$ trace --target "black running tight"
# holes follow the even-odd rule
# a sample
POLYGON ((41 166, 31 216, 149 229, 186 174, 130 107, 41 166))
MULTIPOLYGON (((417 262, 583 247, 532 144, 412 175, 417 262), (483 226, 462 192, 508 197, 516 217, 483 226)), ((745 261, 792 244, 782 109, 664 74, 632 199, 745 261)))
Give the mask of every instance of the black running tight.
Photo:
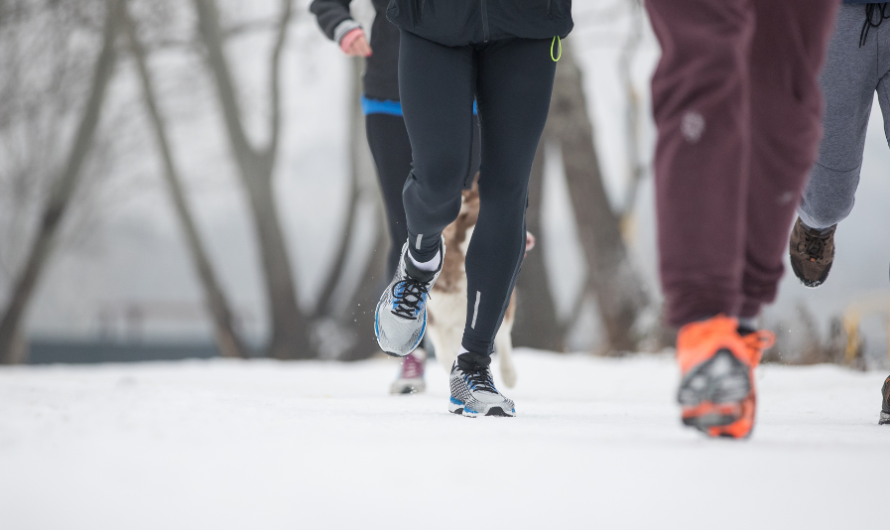
POLYGON ((386 282, 390 280, 398 263, 402 247, 408 236, 402 199, 402 192, 406 178, 411 168, 411 148, 403 118, 397 115, 374 113, 365 116, 368 143, 375 163, 382 196, 386 212, 390 238, 390 247, 387 254, 386 282))
POLYGON ((474 353, 489 354, 518 275, 525 249, 525 212, 527 205, 528 181, 534 157, 548 114, 556 65, 551 59, 551 40, 510 39, 457 47, 446 47, 402 30, 401 37, 399 72, 402 107, 413 153, 413 168, 403 193, 411 253, 422 262, 434 256, 442 230, 458 216, 472 142, 472 102, 476 99, 481 126, 480 213, 467 255, 466 266, 468 281, 467 318, 463 340, 463 347, 474 353))
MULTIPOLYGON (((386 282, 390 280, 394 274, 399 260, 402 248, 408 236, 402 195, 406 180, 410 172, 412 157, 411 148, 403 117, 395 114, 370 113, 365 116, 368 143, 374 160, 387 217, 390 239, 390 247, 387 254, 386 282)), ((477 172, 479 167, 479 130, 474 118, 474 132, 473 147, 469 164, 468 182, 471 183, 471 176, 477 172)))

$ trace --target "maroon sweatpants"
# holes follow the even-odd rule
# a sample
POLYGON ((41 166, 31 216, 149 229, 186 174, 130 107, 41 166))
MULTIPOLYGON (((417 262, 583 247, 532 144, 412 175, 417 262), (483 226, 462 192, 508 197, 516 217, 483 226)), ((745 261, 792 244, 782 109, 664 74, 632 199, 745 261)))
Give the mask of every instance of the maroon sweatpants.
POLYGON ((663 53, 652 82, 654 115, 659 132, 655 163, 660 270, 668 323, 677 326, 720 313, 744 317, 757 316, 762 304, 774 301, 783 265, 791 223, 820 139, 822 102, 817 79, 840 0, 646 0, 646 5, 663 53))

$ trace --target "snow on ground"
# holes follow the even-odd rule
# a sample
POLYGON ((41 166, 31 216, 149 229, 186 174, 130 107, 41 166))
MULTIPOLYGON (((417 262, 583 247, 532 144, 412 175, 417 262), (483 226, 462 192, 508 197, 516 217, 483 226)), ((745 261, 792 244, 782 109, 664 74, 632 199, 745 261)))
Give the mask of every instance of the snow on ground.
POLYGON ((447 383, 442 369, 431 362, 426 395, 390 396, 386 394, 397 364, 385 359, 353 364, 207 361, 126 365, 18 367, 0 369, 0 527, 6 530, 55 529, 154 529, 581 528, 861 529, 886 528, 887 486, 890 467, 890 427, 877 427, 883 373, 857 373, 830 366, 795 368, 767 366, 760 371, 760 421, 751 441, 708 440, 681 427, 672 397, 678 375, 669 356, 637 356, 620 360, 538 353, 518 351, 519 385, 507 394, 516 400, 519 417, 467 419, 447 414, 447 383))

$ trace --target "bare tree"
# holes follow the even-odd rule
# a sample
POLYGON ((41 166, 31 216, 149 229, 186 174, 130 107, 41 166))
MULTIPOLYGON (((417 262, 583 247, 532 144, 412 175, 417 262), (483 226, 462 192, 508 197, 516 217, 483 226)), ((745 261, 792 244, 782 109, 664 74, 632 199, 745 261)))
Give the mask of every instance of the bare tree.
POLYGON ((582 81, 582 74, 576 62, 570 42, 566 42, 562 59, 558 68, 548 123, 544 136, 557 141, 561 146, 566 176, 579 233, 588 263, 591 286, 596 297, 603 325, 607 335, 609 351, 616 353, 635 350, 639 339, 637 327, 638 320, 648 305, 648 298, 642 281, 632 267, 621 232, 620 219, 612 210, 604 185, 594 144, 593 128, 589 118, 588 109, 582 81))
POLYGON ((60 175, 54 183, 40 218, 39 226, 21 270, 15 282, 0 323, 0 362, 12 362, 21 320, 36 285, 52 251, 58 229, 81 177, 83 165, 92 146, 101 115, 107 87, 115 66, 115 44, 120 22, 121 0, 107 0, 101 50, 96 60, 89 96, 75 133, 74 140, 60 175))
POLYGON ((360 204, 362 187, 362 171, 365 171, 362 149, 367 149, 367 141, 363 114, 360 102, 363 89, 362 84, 362 73, 364 66, 364 59, 357 57, 351 60, 352 88, 350 94, 351 105, 350 120, 350 192, 347 208, 347 214, 334 261, 316 305, 316 315, 331 315, 335 310, 333 303, 333 296, 341 280, 346 266, 349 249, 355 244, 353 227, 360 204))
POLYGON ((642 42, 645 21, 641 0, 630 0, 627 4, 630 11, 630 28, 618 60, 618 75, 627 101, 625 113, 625 120, 627 132, 626 147, 627 162, 630 173, 621 208, 623 229, 626 229, 635 210, 639 187, 646 173, 646 166, 641 157, 640 150, 641 141, 640 122, 642 103, 632 76, 632 67, 642 42))
POLYGON ((335 357, 341 360, 352 361, 364 359, 379 351, 373 332, 374 312, 383 284, 389 238, 386 230, 381 198, 376 178, 376 172, 366 136, 365 119, 360 102, 362 87, 362 72, 364 63, 363 59, 353 59, 350 122, 350 184, 351 188, 346 221, 335 263, 319 304, 324 314, 338 322, 341 346, 335 357), (347 286, 350 282, 348 265, 350 256, 359 246, 358 215, 368 205, 372 205, 379 222, 376 223, 371 250, 357 286, 352 292, 347 292, 347 286), (335 293, 348 302, 336 305, 335 293))
MULTIPOLYGON (((363 274, 359 287, 353 295, 349 304, 345 317, 352 327, 354 334, 354 343, 338 359, 345 361, 354 361, 366 359, 380 350, 376 343, 374 332, 375 309, 381 293, 381 288, 386 268, 386 250, 389 244, 389 239, 384 229, 378 227, 371 256, 363 274)), ((383 217, 381 210, 379 217, 383 217)))
MULTIPOLYGON (((92 39, 75 39, 88 33, 101 38, 101 8, 105 0, 90 0, 76 5, 58 4, 20 0, 9 4, 0 23, 0 247, 0 279, 7 285, 14 282, 28 253, 37 230, 38 220, 57 180, 71 141, 72 129, 66 125, 78 122, 88 92, 97 46, 92 39), (87 11, 100 17, 98 29, 94 20, 83 21, 83 14, 77 11, 87 11)), ((84 196, 84 184, 99 179, 88 177, 101 173, 95 154, 102 151, 102 138, 97 136, 91 148, 90 167, 85 169, 76 195, 84 196)), ((66 222, 70 233, 71 215, 66 222)), ((79 210, 80 217, 86 217, 83 209, 79 210)), ((109 122, 106 110, 103 122, 109 122)))
POLYGON ((193 0, 198 16, 200 36, 206 50, 206 61, 214 79, 233 155, 243 184, 247 193, 262 257, 265 285, 272 327, 272 336, 268 347, 269 355, 281 359, 307 359, 315 356, 309 337, 307 322, 297 306, 297 292, 283 233, 276 207, 272 179, 281 133, 280 62, 292 12, 292 0, 282 0, 282 9, 276 29, 276 34, 269 60, 270 115, 268 125, 268 139, 265 145, 257 146, 249 139, 242 121, 242 112, 230 66, 224 52, 224 35, 220 26, 218 9, 215 0, 193 0))
POLYGON ((242 342, 234 328, 232 314, 227 299, 216 278, 213 268, 205 250, 185 196, 178 170, 175 164, 167 135, 165 121, 158 106, 150 73, 147 64, 145 49, 139 39, 137 27, 124 1, 123 11, 126 30, 142 86, 144 102, 153 127, 158 150, 161 157, 164 170, 164 176, 171 194, 175 212, 183 228, 187 248, 204 291, 207 306, 214 324, 216 341, 222 356, 246 358, 246 351, 242 342))

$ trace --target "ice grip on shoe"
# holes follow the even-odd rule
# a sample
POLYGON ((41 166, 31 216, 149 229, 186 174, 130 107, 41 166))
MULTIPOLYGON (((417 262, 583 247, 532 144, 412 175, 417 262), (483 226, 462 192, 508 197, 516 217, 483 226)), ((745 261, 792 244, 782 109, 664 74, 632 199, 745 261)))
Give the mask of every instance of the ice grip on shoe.
MULTIPOLYGON (((749 373, 747 378, 749 391, 747 396, 738 401, 723 403, 713 401, 714 396, 699 395, 704 400, 688 399, 684 405, 682 417, 684 424, 695 427, 713 437, 746 438, 753 429, 756 410, 756 392, 754 387, 753 370, 760 362, 763 351, 774 344, 775 338, 771 332, 762 330, 749 333, 744 336, 739 335, 737 320, 719 314, 715 318, 689 324, 680 330, 677 343, 677 357, 683 373, 685 385, 691 383, 700 366, 703 370, 717 356, 730 354, 747 368, 749 373)), ((683 403, 683 383, 677 398, 683 403)), ((689 387, 690 399, 697 393, 689 387)))

